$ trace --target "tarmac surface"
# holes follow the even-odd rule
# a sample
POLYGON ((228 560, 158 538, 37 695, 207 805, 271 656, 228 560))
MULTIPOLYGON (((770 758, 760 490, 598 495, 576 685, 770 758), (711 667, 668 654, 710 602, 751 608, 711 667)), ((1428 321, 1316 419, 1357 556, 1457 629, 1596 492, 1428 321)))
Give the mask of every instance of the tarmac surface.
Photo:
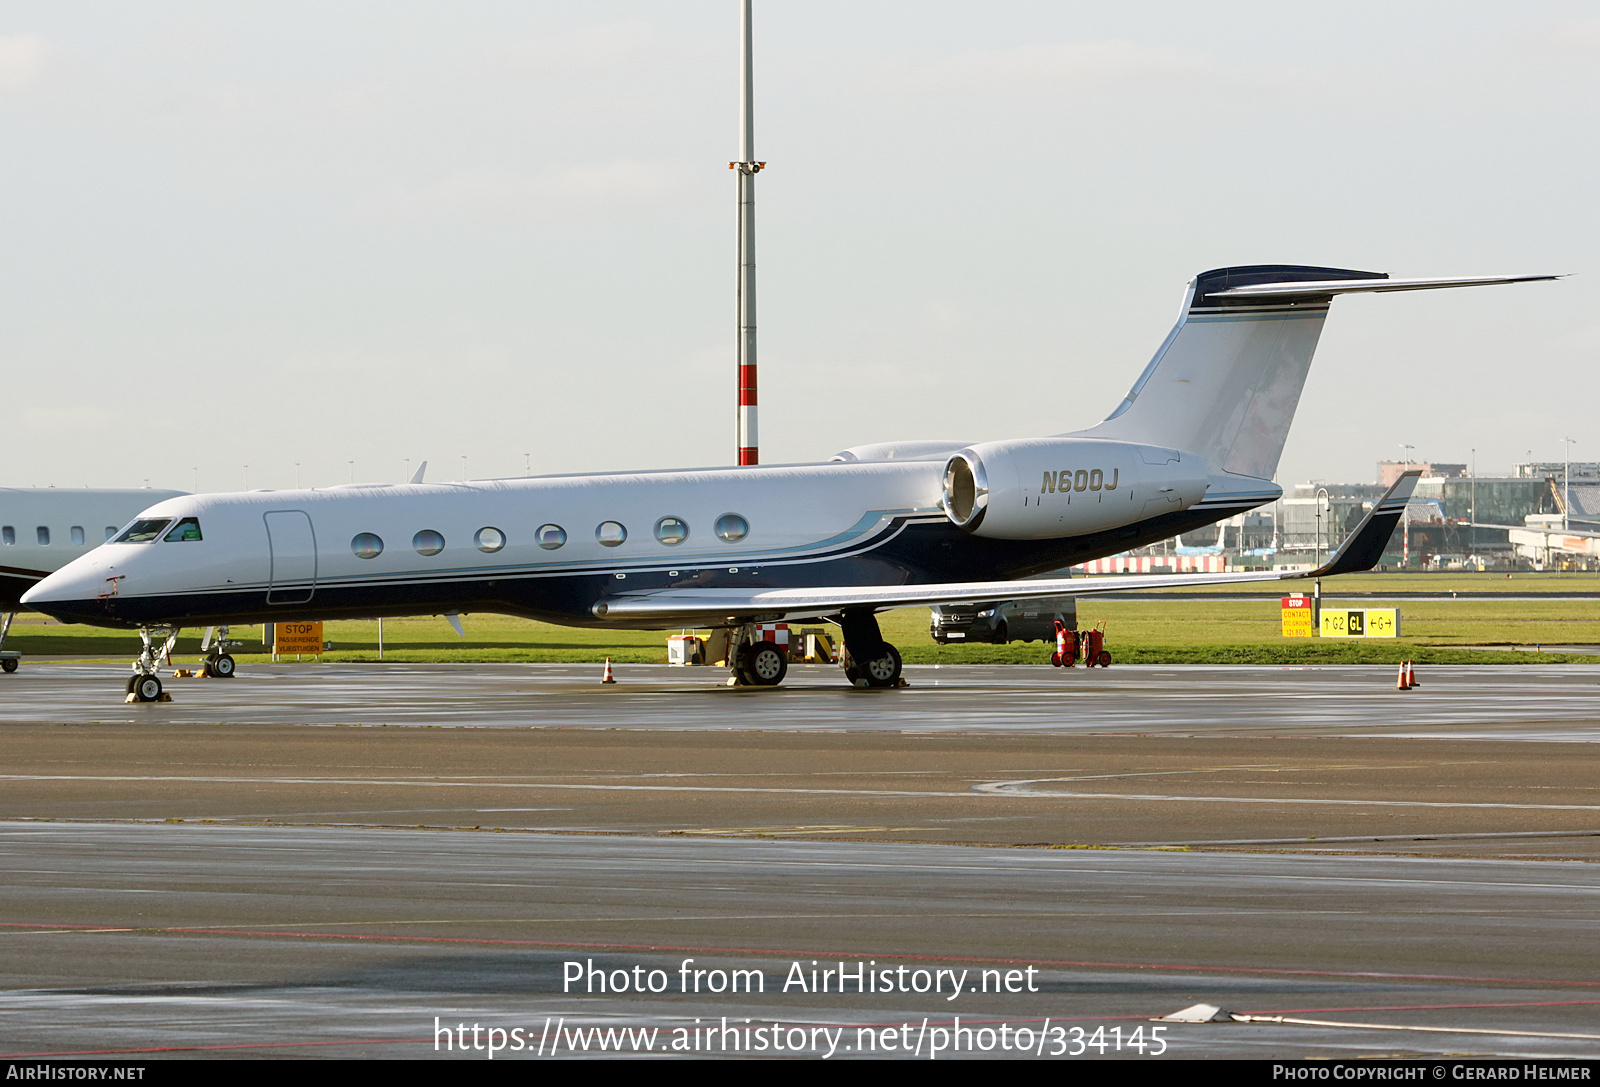
POLYGON ((0 683, 0 1050, 6 1055, 487 1057, 486 1049, 446 1049, 434 1026, 523 1031, 497 1059, 637 1047, 767 1045, 755 1055, 915 1055, 1154 1059, 1158 1036, 1166 1057, 1600 1056, 1600 673, 1584 666, 1438 667, 1406 693, 1380 668, 907 668, 908 689, 856 692, 831 669, 794 668, 784 689, 726 690, 715 670, 621 667, 615 687, 574 666, 254 665, 232 681, 172 681, 173 703, 124 706, 116 667, 28 662, 0 683), (1154 1024, 1149 1020, 1199 1002, 1313 1023, 1154 1024), (807 991, 815 968, 890 970, 880 992, 807 991), (592 966, 612 980, 661 978, 661 992, 563 992, 563 977, 592 966), (759 971, 765 991, 710 992, 734 970, 759 971), (704 989, 681 991, 699 968, 704 989))

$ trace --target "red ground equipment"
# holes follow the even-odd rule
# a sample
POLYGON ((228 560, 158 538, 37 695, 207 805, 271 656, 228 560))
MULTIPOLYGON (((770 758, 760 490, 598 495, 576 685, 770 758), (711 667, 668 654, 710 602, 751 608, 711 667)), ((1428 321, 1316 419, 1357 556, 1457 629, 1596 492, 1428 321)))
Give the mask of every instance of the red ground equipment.
POLYGON ((1105 647, 1105 625, 1103 621, 1093 629, 1081 633, 1080 638, 1083 644, 1083 654, 1086 667, 1098 665, 1103 668, 1111 666, 1112 658, 1110 653, 1105 647))
POLYGON ((1074 667, 1079 651, 1079 639, 1078 632, 1068 628, 1060 619, 1054 622, 1056 648, 1051 657, 1051 665, 1059 667, 1074 667))

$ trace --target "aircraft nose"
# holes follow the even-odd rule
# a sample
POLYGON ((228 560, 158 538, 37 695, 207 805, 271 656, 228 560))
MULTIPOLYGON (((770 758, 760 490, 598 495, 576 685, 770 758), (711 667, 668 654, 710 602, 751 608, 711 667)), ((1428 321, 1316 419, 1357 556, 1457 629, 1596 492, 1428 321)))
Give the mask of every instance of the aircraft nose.
POLYGON ((22 605, 65 622, 94 622, 97 618, 103 621, 107 613, 103 597, 109 586, 103 572, 97 568, 86 569, 75 562, 47 576, 24 593, 21 598, 22 605))

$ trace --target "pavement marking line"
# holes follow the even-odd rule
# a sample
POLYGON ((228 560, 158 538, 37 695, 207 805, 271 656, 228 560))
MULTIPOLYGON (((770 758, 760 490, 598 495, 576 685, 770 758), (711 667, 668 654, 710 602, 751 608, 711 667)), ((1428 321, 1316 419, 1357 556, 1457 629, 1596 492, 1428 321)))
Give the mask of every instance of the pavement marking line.
POLYGON ((1600 1004, 1600 1000, 1568 1000, 1560 1001, 1436 1004, 1423 1004, 1359 1007, 1310 1008, 1284 1010, 1271 1012, 1240 1013, 1266 1015, 1295 1015, 1313 1013, 1342 1012, 1371 1012, 1391 1010, 1446 1010, 1495 1009, 1529 1007, 1584 1006, 1600 1004))
POLYGON ((1070 779, 1038 779, 994 783, 972 786, 972 791, 986 794, 1038 798, 1219 803, 1407 807, 1453 809, 1486 809, 1600 811, 1600 805, 1520 804, 1493 802, 1471 802, 1364 800, 1341 798, 1305 798, 1227 797, 1149 794, 1116 794, 1053 790, 1028 790, 1026 786, 1070 779))
POLYGON ((220 1043, 211 1045, 165 1046, 121 1049, 103 1049, 0 1054, 0 1059, 43 1059, 61 1057, 182 1052, 201 1052, 217 1050, 241 1050, 363 1045, 380 1045, 429 1042, 429 1037, 351 1040, 314 1040, 287 1042, 241 1043, 220 1043))
POLYGON ((1600 811, 1600 805, 1524 804, 1489 802, 1459 802, 1293 798, 1229 797, 1147 794, 1124 794, 1031 790, 1024 787, 1064 779, 1040 779, 984 783, 957 791, 911 790, 592 784, 406 779, 260 778, 193 776, 0 775, 0 781, 61 781, 284 785, 320 785, 510 789, 544 789, 594 791, 625 791, 885 797, 969 797, 973 794, 1030 799, 1047 799, 1351 806, 1451 809, 1600 811))
POLYGON ((589 784, 409 779, 265 778, 190 776, 1 775, 0 781, 59 781, 227 784, 322 785, 465 788, 681 792, 698 792, 867 796, 953 797, 970 797, 971 790, 929 791, 854 789, 589 784))
POLYGON ((1300 1025, 1341 1028, 1457 1034, 1489 1035, 1518 1037, 1587 1040, 1600 1040, 1600 1034, 1552 1032, 1542 1032, 1502 1029, 1361 1023, 1295 1018, 1284 1016, 1232 1015, 1234 1022, 1300 1025))

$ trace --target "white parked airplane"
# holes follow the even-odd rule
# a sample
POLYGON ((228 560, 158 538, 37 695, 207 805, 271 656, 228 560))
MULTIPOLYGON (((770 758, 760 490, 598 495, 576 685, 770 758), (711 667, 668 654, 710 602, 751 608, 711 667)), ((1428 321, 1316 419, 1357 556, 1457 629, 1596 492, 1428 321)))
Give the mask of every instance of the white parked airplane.
POLYGON ((1418 476, 1405 475, 1322 569, 1304 574, 1240 573, 1015 581, 1164 539, 1280 498, 1273 477, 1331 299, 1334 295, 1520 282, 1554 275, 1398 280, 1380 273, 1269 264, 1212 270, 1192 281, 1179 321, 1115 412, 1088 431, 982 443, 918 442, 857 447, 827 463, 525 478, 433 485, 370 485, 182 497, 155 504, 117 538, 48 578, 25 596, 25 604, 67 621, 140 628, 146 645, 127 687, 140 700, 160 698, 159 642, 182 626, 490 611, 585 626, 667 629, 690 625, 736 628, 729 662, 743 683, 780 683, 787 661, 775 645, 754 640, 758 622, 824 618, 841 625, 850 680, 866 687, 897 684, 901 658, 881 637, 874 613, 896 607, 1330 575, 1371 567, 1381 553, 1418 476))
POLYGON ((134 516, 154 502, 182 495, 182 491, 142 489, 43 488, 0 488, 0 668, 7 672, 16 671, 19 655, 2 649, 21 595, 51 573, 112 538, 134 516))

